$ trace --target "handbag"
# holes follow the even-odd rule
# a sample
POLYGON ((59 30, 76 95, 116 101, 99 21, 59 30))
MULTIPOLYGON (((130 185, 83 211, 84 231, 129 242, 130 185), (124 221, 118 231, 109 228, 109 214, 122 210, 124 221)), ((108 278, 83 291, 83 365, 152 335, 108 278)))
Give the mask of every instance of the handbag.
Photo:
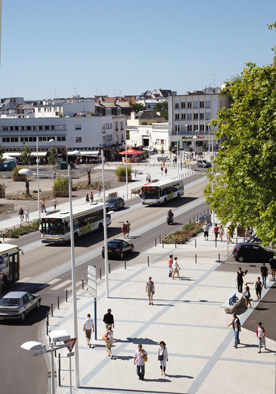
POLYGON ((159 355, 159 361, 162 361, 163 359, 163 354, 159 355))
POLYGON ((148 358, 146 354, 145 356, 142 349, 142 355, 144 359, 145 362, 149 361, 148 360, 148 358))

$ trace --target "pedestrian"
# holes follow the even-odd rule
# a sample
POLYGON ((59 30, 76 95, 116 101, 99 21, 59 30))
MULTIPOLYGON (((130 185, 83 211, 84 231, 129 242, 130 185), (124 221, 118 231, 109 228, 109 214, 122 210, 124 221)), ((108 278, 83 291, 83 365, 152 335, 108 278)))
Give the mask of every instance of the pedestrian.
POLYGON ((221 241, 222 243, 223 241, 224 230, 221 224, 219 227, 219 230, 218 230, 221 241))
POLYGON ((228 244, 231 243, 232 243, 232 232, 229 226, 227 229, 227 234, 228 244))
POLYGON ((55 197, 52 202, 54 209, 55 211, 56 209, 57 204, 57 200, 55 197))
POLYGON ((245 307, 247 308, 251 308, 252 307, 250 299, 251 295, 250 293, 250 289, 247 283, 247 282, 244 283, 245 287, 245 292, 244 290, 243 294, 245 298, 245 305, 246 303, 245 307))
POLYGON ((44 211, 46 214, 46 204, 44 198, 42 198, 41 201, 41 207, 42 211, 41 209, 42 214, 44 211))
POLYGON ((126 226, 127 234, 126 232, 127 239, 129 237, 130 227, 131 227, 129 222, 127 220, 126 222, 126 226))
POLYGON ((207 223, 203 226, 204 235, 204 239, 205 241, 207 240, 208 242, 209 231, 209 227, 207 223))
POLYGON ((162 341, 159 343, 157 360, 159 361, 161 371, 161 375, 165 376, 166 366, 166 362, 168 362, 168 352, 166 347, 166 343, 163 341, 162 341))
POLYGON ((89 314, 87 314, 87 318, 84 323, 83 330, 85 333, 85 335, 89 348, 91 348, 91 337, 92 329, 94 333, 94 326, 93 319, 91 319, 91 315, 89 314))
POLYGON ((242 293, 243 285, 243 278, 247 273, 248 272, 247 269, 244 273, 241 268, 242 267, 239 267, 237 273, 236 279, 238 290, 238 292, 242 293))
POLYGON ((144 380, 145 372, 145 361, 149 360, 148 359, 148 355, 147 352, 143 349, 141 343, 140 345, 139 343, 138 348, 135 352, 134 357, 134 365, 136 365, 136 369, 139 380, 144 380))
POLYGON ((272 280, 275 281, 275 277, 276 265, 276 260, 274 259, 273 258, 270 262, 271 270, 272 280))
POLYGON ((93 193, 91 190, 90 197, 90 202, 93 203, 94 195, 93 197, 93 193))
POLYGON ((153 282, 151 277, 149 277, 149 279, 146 285, 146 287, 145 291, 148 295, 149 301, 149 305, 152 305, 153 307, 153 296, 155 292, 155 289, 154 282, 153 282))
POLYGON ((23 207, 20 207, 19 212, 20 219, 21 225, 23 222, 24 216, 24 212, 22 208, 23 207))
POLYGON ((265 264, 265 262, 263 262, 262 265, 261 269, 260 267, 260 272, 262 279, 263 286, 266 290, 266 281, 268 274, 268 269, 265 264))
POLYGON ((261 299, 261 294, 263 286, 262 281, 261 283, 260 277, 258 277, 256 282, 255 285, 256 295, 258 299, 259 302, 261 299))
POLYGON ((25 210, 25 220, 28 224, 29 222, 29 211, 27 207, 25 210))
POLYGON ((109 327, 107 330, 107 331, 103 337, 103 338, 105 341, 105 345, 107 349, 107 354, 109 357, 110 355, 112 360, 113 356, 111 349, 112 345, 114 341, 113 336, 113 332, 111 328, 109 327))
POLYGON ((165 167, 165 175, 167 175, 167 167, 165 167))
POLYGON ((148 174, 148 181, 150 184, 151 180, 151 176, 152 175, 148 174))
POLYGON ((127 230, 126 224, 124 223, 123 222, 122 229, 122 233, 124 238, 126 238, 127 230))
POLYGON ((161 166, 161 175, 163 175, 163 166, 161 166))
POLYGON ((137 169, 135 169, 134 171, 135 179, 137 176, 137 169))
POLYGON ((148 180, 148 173, 146 173, 146 183, 150 182, 148 180))
POLYGON ((258 345, 259 349, 258 353, 261 353, 261 349, 263 345, 264 346, 264 350, 266 350, 265 330, 263 326, 262 327, 262 322, 259 322, 258 325, 256 332, 256 333, 258 340, 258 345))
POLYGON ((89 193, 87 191, 86 196, 86 203, 89 203, 89 193))
POLYGON ((213 230, 214 235, 215 233, 215 240, 217 240, 219 231, 219 229, 216 223, 215 224, 213 230))
POLYGON ((98 189, 98 195, 100 198, 101 192, 101 186, 99 184, 98 189))
POLYGON ((237 348, 238 344, 240 344, 239 333, 241 330, 241 326, 240 321, 236 314, 234 312, 232 315, 233 319, 231 323, 227 326, 229 327, 231 324, 233 329, 235 341, 234 342, 234 348, 237 348))
POLYGON ((170 254, 168 263, 169 271, 169 277, 172 277, 173 269, 172 270, 173 259, 173 255, 171 255, 170 254))
POLYGON ((172 266, 173 270, 172 279, 174 279, 175 274, 177 274, 179 279, 180 279, 179 272, 180 268, 177 261, 177 257, 174 257, 173 265, 172 266))
POLYGON ((112 326, 114 330, 114 317, 112 313, 111 314, 112 310, 109 308, 103 318, 103 322, 105 323, 106 330, 108 330, 108 328, 112 328, 112 326))

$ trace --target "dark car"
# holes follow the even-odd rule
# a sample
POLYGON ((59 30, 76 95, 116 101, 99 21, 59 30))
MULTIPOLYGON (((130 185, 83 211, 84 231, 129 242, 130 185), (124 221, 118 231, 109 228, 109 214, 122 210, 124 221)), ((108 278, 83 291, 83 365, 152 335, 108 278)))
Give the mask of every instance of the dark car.
POLYGON ((211 167, 211 163, 205 160, 197 160, 196 164, 198 168, 199 167, 207 168, 211 167))
POLYGON ((259 245, 247 243, 238 243, 234 248, 232 254, 236 261, 242 262, 246 261, 251 262, 267 262, 265 263, 271 262, 274 256, 274 252, 263 247, 259 245))
POLYGON ((28 292, 20 291, 13 291, 15 292, 10 292, 3 297, 0 301, 0 320, 9 319, 21 319, 23 322, 27 313, 36 308, 39 308, 41 303, 41 296, 37 294, 32 294, 28 292))
POLYGON ((109 205, 110 210, 117 211, 115 210, 121 209, 125 207, 125 202, 123 198, 117 197, 115 198, 111 198, 108 200, 106 201, 110 204, 109 205))
MULTIPOLYGON (((129 253, 133 253, 134 249, 134 245, 123 240, 115 239, 113 240, 108 242, 107 245, 108 252, 108 256, 118 257, 122 259, 124 258, 125 254, 129 253)), ((104 246, 102 249, 102 256, 104 259, 104 246)))

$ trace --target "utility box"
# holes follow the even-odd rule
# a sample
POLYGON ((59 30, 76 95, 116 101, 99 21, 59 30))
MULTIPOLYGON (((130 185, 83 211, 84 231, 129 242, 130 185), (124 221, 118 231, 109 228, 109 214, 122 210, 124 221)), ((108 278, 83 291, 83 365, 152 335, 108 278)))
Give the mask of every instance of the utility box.
POLYGON ((67 170, 68 166, 68 163, 66 162, 60 162, 60 170, 67 170))

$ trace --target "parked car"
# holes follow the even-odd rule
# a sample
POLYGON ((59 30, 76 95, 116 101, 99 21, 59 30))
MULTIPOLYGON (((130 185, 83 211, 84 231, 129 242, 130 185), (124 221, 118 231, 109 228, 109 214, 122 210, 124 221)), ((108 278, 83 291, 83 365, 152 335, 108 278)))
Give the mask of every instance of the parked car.
POLYGON ((21 321, 24 321, 27 313, 36 308, 39 308, 41 303, 41 296, 37 294, 32 294, 28 292, 18 291, 13 291, 15 292, 10 292, 3 297, 0 301, 0 320, 11 319, 21 319, 21 321))
POLYGON ((16 161, 14 160, 5 160, 0 166, 0 170, 9 171, 13 169, 13 167, 16 167, 16 161))
POLYGON ((151 146, 146 146, 142 149, 145 151, 148 151, 150 153, 157 153, 157 149, 151 146))
POLYGON ((160 162, 167 162, 165 161, 169 160, 168 156, 159 156, 161 157, 157 157, 157 161, 160 162))
MULTIPOLYGON (((116 239, 112 239, 114 240, 108 242, 107 245, 108 252, 108 256, 118 257, 122 259, 124 258, 125 254, 129 253, 133 253, 134 249, 134 245, 123 240, 116 239)), ((105 253, 104 246, 102 248, 102 257, 104 258, 105 253)))
POLYGON ((196 164, 198 168, 199 167, 207 168, 211 167, 211 163, 205 160, 197 160, 196 164))
POLYGON ((250 262, 267 262, 265 263, 271 262, 274 256, 274 252, 263 247, 259 245, 247 243, 238 243, 234 248, 232 252, 232 256, 234 257, 236 261, 243 262, 247 261, 250 262))
POLYGON ((115 210, 121 209, 125 207, 125 203, 124 199, 120 197, 115 197, 117 198, 111 198, 108 200, 106 201, 110 204, 109 205, 110 210, 117 211, 115 210))

